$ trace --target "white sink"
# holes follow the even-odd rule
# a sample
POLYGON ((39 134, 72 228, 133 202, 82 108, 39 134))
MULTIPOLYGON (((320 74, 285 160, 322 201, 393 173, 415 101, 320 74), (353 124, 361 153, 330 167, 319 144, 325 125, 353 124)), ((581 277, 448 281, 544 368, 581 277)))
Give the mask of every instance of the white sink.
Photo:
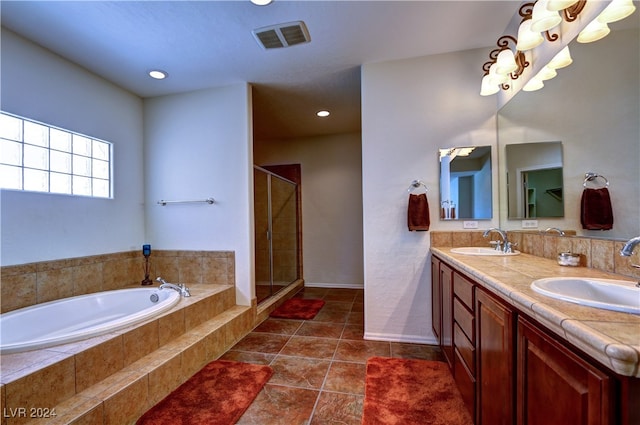
POLYGON ((450 252, 454 253, 467 255, 484 256, 511 256, 520 254, 520 251, 513 250, 513 252, 507 253, 502 252, 489 247, 460 247, 456 248, 452 248, 450 252))
POLYGON ((640 288, 636 287, 634 282, 621 280, 568 277, 538 279, 530 285, 535 292, 554 298, 582 305, 636 314, 640 314, 640 288))

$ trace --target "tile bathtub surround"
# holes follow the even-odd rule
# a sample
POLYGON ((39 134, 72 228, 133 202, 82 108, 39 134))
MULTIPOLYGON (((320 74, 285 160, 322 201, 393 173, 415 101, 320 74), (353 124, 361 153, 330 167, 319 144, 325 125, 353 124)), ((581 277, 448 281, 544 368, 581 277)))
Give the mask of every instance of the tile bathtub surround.
MULTIPOLYGON (((618 241, 576 236, 570 234, 576 232, 567 232, 568 236, 563 237, 553 234, 543 234, 538 232, 524 231, 508 231, 510 241, 517 244, 516 249, 522 252, 544 258, 556 260, 558 253, 570 251, 581 255, 580 266, 618 274, 634 278, 640 278, 640 269, 633 268, 630 264, 640 264, 640 250, 636 249, 631 257, 622 257, 618 254, 626 241, 618 241)), ((431 236, 431 247, 455 247, 470 246, 487 247, 490 240, 500 240, 499 234, 492 232, 489 238, 482 238, 483 231, 432 231, 431 236)))
MULTIPOLYGON (((235 291, 232 285, 196 285, 192 286, 192 297, 184 299, 173 309, 141 325, 79 342, 29 352, 3 355, 1 359, 2 393, 0 405, 10 407, 30 407, 55 406, 60 417, 51 423, 69 423, 80 418, 88 423, 129 423, 198 370, 211 359, 218 357, 252 329, 256 314, 254 307, 235 306, 235 291), (204 303, 211 306, 209 317, 203 318, 199 306, 204 303), (169 328, 173 334, 162 336, 169 328), (181 322, 180 326, 172 326, 176 322, 181 322)), ((6 425, 23 424, 22 418, 9 418, 6 425)), ((44 425, 48 421, 38 421, 44 425)))
MULTIPOLYGON (((44 302, 102 291, 120 289, 133 285, 139 285, 144 277, 144 258, 139 251, 125 252, 0 267, 1 282, 0 313, 6 312, 44 302)), ((180 251, 158 250, 152 252, 150 259, 150 277, 163 276, 168 282, 182 282, 192 284, 201 283, 235 285, 235 254, 229 251, 180 251)))

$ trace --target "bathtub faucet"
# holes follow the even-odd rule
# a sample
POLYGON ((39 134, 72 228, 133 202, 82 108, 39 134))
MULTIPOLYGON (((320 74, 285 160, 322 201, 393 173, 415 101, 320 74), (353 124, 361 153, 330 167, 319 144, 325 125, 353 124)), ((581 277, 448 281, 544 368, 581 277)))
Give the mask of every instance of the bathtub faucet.
POLYGON ((155 280, 161 282, 159 289, 161 290, 165 288, 169 288, 177 291, 181 296, 185 297, 189 297, 190 295, 190 290, 183 284, 174 284, 166 282, 163 278, 159 277, 155 280))

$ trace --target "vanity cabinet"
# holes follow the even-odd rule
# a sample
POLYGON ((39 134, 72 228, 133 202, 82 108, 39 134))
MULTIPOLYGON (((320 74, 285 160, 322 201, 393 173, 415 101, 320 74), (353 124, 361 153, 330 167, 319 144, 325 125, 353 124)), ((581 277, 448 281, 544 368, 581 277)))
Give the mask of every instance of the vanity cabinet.
POLYGON ((612 400, 615 395, 613 391, 614 386, 610 377, 567 349, 525 318, 519 317, 518 324, 517 397, 518 401, 517 424, 522 425, 571 424, 614 424, 612 400))
POLYGON ((514 329, 514 311, 504 303, 480 288, 476 286, 476 313, 478 381, 477 400, 479 406, 476 423, 486 425, 510 425, 514 423, 515 413, 514 405, 515 371, 514 329))
POLYGON ((476 424, 491 425, 544 425, 553 424, 608 425, 612 424, 633 425, 640 424, 634 405, 639 399, 640 379, 616 375, 582 353, 513 306, 506 300, 491 292, 434 255, 432 259, 433 293, 433 312, 438 312, 440 343, 462 397, 476 424))

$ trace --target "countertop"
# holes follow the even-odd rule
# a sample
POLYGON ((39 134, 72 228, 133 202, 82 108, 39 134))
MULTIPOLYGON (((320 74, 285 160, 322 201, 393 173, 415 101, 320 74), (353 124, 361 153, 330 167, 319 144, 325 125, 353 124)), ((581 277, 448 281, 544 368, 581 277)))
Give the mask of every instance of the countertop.
POLYGON ((519 255, 506 257, 474 256, 452 253, 449 247, 431 247, 432 253, 454 266, 475 280, 483 287, 510 302, 514 307, 533 318, 553 332, 586 353, 609 369, 623 376, 640 377, 640 315, 612 311, 579 305, 554 299, 534 292, 529 285, 536 279, 552 277, 588 277, 625 280, 635 282, 632 278, 585 267, 566 267, 558 265, 556 261, 523 253, 519 255))

